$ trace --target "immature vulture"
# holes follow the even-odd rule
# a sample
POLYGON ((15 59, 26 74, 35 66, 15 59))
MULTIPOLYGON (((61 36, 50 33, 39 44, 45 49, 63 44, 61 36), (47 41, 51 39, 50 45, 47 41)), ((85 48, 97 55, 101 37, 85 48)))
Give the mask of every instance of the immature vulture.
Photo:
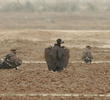
POLYGON ((17 67, 21 65, 22 64, 22 60, 21 59, 17 57, 16 53, 16 49, 12 49, 9 51, 11 52, 6 55, 1 59, 0 60, 0 69, 8 69, 15 68, 17 71, 17 67))
POLYGON ((55 43, 53 47, 49 47, 45 49, 45 57, 48 67, 49 71, 52 71, 50 70, 55 71, 60 71, 67 67, 67 66, 69 59, 69 50, 63 46, 60 45, 63 43, 64 43, 61 39, 57 39, 57 43, 56 44, 55 43))
POLYGON ((93 59, 93 56, 91 50, 91 46, 86 46, 86 49, 85 47, 82 53, 82 60, 86 63, 91 63, 93 59))

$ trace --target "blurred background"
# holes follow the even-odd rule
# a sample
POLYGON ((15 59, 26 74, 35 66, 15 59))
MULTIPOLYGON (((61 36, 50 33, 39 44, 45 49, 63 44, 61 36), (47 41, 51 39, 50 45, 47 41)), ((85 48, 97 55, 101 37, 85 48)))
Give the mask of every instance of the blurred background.
POLYGON ((52 29, 71 30, 109 30, 110 26, 110 16, 109 11, 110 13, 110 0, 0 0, 0 29, 52 29))

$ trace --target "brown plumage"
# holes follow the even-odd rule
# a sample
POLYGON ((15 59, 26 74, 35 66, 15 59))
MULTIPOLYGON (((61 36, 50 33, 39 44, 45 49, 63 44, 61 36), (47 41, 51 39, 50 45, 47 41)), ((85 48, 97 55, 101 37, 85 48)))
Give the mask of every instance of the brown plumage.
POLYGON ((85 63, 89 63, 90 62, 91 63, 93 59, 92 52, 91 51, 91 47, 90 46, 86 46, 86 47, 83 51, 82 55, 82 59, 85 63))
POLYGON ((3 57, 3 59, 1 63, 0 64, 0 68, 16 68, 16 70, 18 65, 19 67, 22 63, 22 60, 21 59, 17 57, 16 52, 16 50, 14 49, 9 50, 12 51, 10 53, 3 57))

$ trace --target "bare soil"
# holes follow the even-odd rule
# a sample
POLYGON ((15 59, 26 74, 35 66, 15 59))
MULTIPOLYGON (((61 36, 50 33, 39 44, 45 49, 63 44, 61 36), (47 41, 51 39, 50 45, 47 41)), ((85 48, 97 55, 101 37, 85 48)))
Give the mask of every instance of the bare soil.
MULTIPOLYGON (((110 63, 96 64, 85 64, 77 63, 73 64, 68 64, 67 68, 61 72, 49 72, 46 64, 22 64, 18 70, 13 69, 7 70, 9 69, 1 70, 0 71, 0 94, 9 93, 64 93, 76 93, 105 94, 110 93, 110 63)), ((23 60, 28 61, 44 61, 44 49, 49 46, 54 44, 57 38, 61 38, 65 41, 64 46, 65 46, 70 49, 70 61, 81 61, 81 53, 83 49, 86 45, 90 45, 92 46, 92 50, 94 57, 94 61, 109 61, 110 59, 110 32, 90 32, 84 31, 80 32, 68 31, 65 32, 61 31, 39 30, 31 29, 32 30, 26 29, 24 30, 1 30, 0 33, 0 57, 2 57, 7 53, 8 53, 11 48, 17 48, 17 52, 19 57, 23 60)), ((51 97, 53 96, 43 97, 39 96, 33 97, 20 97, 14 96, 16 97, 1 97, 0 99, 3 100, 109 100, 110 98, 108 97, 86 97, 88 98, 82 97, 51 97)))

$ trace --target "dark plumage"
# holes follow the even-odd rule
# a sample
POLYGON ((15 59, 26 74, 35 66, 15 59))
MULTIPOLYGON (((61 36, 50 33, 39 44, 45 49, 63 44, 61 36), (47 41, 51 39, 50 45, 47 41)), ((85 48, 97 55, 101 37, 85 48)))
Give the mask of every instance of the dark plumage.
POLYGON ((61 71, 62 70, 67 66, 69 58, 69 50, 66 48, 61 46, 61 42, 62 44, 61 40, 60 42, 57 42, 53 47, 49 47, 45 49, 45 57, 48 67, 49 70, 57 71, 61 71))

